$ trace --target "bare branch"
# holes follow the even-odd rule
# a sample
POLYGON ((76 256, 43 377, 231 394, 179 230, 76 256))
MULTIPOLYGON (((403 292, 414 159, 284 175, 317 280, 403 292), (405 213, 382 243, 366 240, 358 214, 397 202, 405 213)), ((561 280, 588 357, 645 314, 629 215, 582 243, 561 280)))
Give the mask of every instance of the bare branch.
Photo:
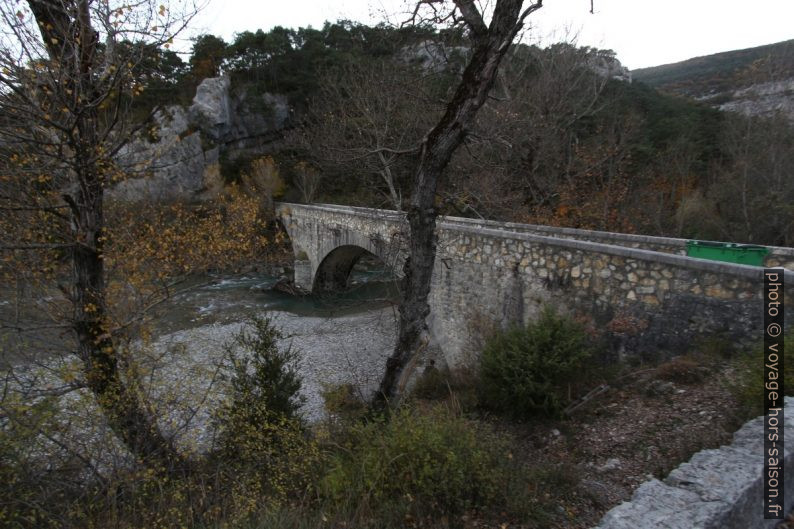
POLYGON ((518 20, 518 25, 523 25, 524 20, 531 14, 536 11, 543 7, 543 0, 536 0, 536 2, 527 7, 521 14, 518 20))
POLYGON ((27 398, 54 397, 63 396, 86 387, 85 382, 76 382, 64 385, 56 388, 34 389, 19 391, 27 398))
POLYGON ((477 39, 486 35, 488 31, 481 14, 478 9, 473 0, 455 0, 455 4, 460 11, 464 21, 471 31, 474 38, 477 39))
POLYGON ((64 249, 73 247, 73 244, 52 244, 40 243, 18 244, 4 244, 0 243, 0 250, 30 251, 43 250, 64 249))

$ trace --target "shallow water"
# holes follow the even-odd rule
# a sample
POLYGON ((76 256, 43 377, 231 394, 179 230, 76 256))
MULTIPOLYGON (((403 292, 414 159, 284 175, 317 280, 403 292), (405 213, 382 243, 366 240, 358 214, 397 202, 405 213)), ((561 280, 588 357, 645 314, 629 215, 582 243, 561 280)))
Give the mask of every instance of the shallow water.
POLYGON ((153 331, 158 335, 215 323, 229 323, 242 320, 251 315, 272 312, 283 313, 285 319, 305 317, 335 318, 378 310, 394 304, 397 294, 395 282, 384 280, 383 271, 370 271, 355 271, 349 289, 344 292, 316 295, 296 296, 270 290, 279 278, 264 274, 251 274, 240 276, 208 276, 195 280, 196 286, 186 293, 176 296, 163 305, 153 331))

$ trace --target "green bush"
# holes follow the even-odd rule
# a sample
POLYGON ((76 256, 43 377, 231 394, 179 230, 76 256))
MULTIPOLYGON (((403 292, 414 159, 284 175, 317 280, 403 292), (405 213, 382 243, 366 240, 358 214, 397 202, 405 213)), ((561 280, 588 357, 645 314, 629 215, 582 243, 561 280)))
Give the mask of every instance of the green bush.
POLYGON ((278 347, 278 340, 283 339, 284 335, 273 323, 271 317, 254 317, 250 321, 252 331, 242 329, 235 339, 232 347, 226 347, 231 369, 231 401, 228 408, 245 417, 246 413, 252 414, 251 422, 258 423, 256 415, 265 409, 269 413, 291 419, 297 417, 302 400, 299 394, 302 382, 297 370, 299 358, 297 352, 289 347, 282 349, 278 347), (246 353, 238 354, 233 346, 243 349, 246 353))
POLYGON ((526 418, 538 414, 558 415, 572 399, 576 383, 580 379, 585 363, 591 356, 588 338, 582 326, 568 318, 559 316, 552 309, 545 309, 538 320, 525 328, 514 328, 497 334, 487 342, 481 357, 479 388, 479 401, 484 407, 519 418, 526 418))
MULTIPOLYGON (((740 408, 740 414, 746 419, 764 414, 765 391, 764 384, 764 365, 765 355, 762 347, 757 347, 740 355, 734 360, 737 379, 732 387, 740 408)), ((785 396, 794 396, 794 333, 786 335, 783 357, 784 370, 782 383, 785 396)))
POLYGON ((269 318, 254 317, 251 321, 252 331, 242 330, 233 343, 245 350, 244 354, 236 353, 233 347, 228 347, 231 375, 230 399, 220 410, 218 420, 220 445, 214 456, 226 465, 234 484, 229 492, 231 497, 253 502, 250 506, 240 505, 234 509, 243 512, 254 509, 260 498, 267 497, 269 501, 276 503, 307 489, 313 479, 314 466, 319 460, 318 446, 305 434, 299 412, 302 400, 299 394, 301 379, 297 371, 298 354, 290 348, 280 349, 277 341, 284 337, 269 318))
MULTIPOLYGON (((366 525, 369 520, 380 528, 411 520, 448 518, 452 521, 467 511, 486 508, 505 509, 505 489, 512 481, 506 478, 517 471, 511 463, 510 447, 493 432, 453 413, 447 408, 438 406, 423 412, 407 407, 393 413, 389 420, 377 419, 352 427, 345 446, 331 456, 329 469, 320 485, 321 491, 336 512, 357 513, 356 526, 366 525)), ((516 487, 521 492, 527 487, 516 487)))

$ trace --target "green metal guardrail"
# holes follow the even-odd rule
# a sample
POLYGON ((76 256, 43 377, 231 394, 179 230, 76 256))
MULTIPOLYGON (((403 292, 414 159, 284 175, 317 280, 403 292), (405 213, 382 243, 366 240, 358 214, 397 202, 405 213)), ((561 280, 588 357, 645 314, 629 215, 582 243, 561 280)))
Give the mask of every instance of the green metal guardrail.
POLYGON ((687 256, 698 258, 756 266, 763 266, 764 259, 769 252, 767 247, 755 245, 692 240, 686 242, 687 252, 687 256))

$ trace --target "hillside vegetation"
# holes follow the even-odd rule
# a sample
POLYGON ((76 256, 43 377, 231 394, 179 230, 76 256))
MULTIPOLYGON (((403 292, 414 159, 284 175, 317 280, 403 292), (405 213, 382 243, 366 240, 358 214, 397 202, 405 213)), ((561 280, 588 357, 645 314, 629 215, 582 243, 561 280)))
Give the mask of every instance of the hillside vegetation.
MULTIPOLYGON (((780 245, 794 245, 794 213, 788 205, 794 200, 794 134, 785 117, 769 111, 761 118, 717 111, 710 105, 664 93, 705 94, 750 82, 763 72, 767 80, 794 70, 794 41, 721 54, 634 72, 635 83, 605 78, 597 66, 615 61, 613 52, 560 43, 547 48, 515 45, 465 147, 454 156, 437 201, 442 213, 614 231, 780 245)), ((161 75, 153 76, 145 103, 163 105, 184 99, 206 76, 230 75, 234 93, 277 93, 287 95, 292 113, 288 125, 267 147, 287 185, 284 200, 328 202, 399 209, 407 192, 421 139, 438 117, 461 71, 468 49, 461 34, 416 28, 397 29, 340 22, 317 29, 285 29, 241 33, 230 43, 209 34, 196 39, 192 56, 186 64, 169 55, 160 60, 161 75)), ((224 159, 223 174, 231 181, 261 154, 232 155, 224 159)))
POLYGON ((782 80, 794 77, 794 39, 783 42, 739 50, 730 51, 694 58, 679 62, 634 70, 632 72, 633 79, 667 92, 698 98, 747 87, 755 83, 782 80))
MULTIPOLYGON (((546 48, 516 45, 465 145, 453 158, 436 202, 445 214, 615 231, 779 245, 794 245, 794 213, 788 205, 794 201, 794 134, 786 117, 772 110, 757 118, 714 110, 715 98, 703 103, 665 93, 701 96, 759 80, 782 78, 794 69, 794 40, 779 44, 725 53, 634 72, 635 83, 605 78, 599 65, 614 63, 613 52, 559 43, 546 48)), ((269 93, 286 95, 290 109, 289 121, 256 151, 221 151, 221 172, 228 182, 235 181, 261 156, 269 155, 286 184, 283 200, 328 202, 400 209, 406 196, 421 139, 438 117, 460 74, 468 49, 461 33, 420 28, 397 29, 342 21, 322 27, 244 32, 228 43, 210 34, 198 37, 187 63, 169 51, 153 56, 145 76, 146 88, 135 102, 141 114, 177 102, 188 103, 202 79, 222 75, 231 77, 233 97, 269 93)))

